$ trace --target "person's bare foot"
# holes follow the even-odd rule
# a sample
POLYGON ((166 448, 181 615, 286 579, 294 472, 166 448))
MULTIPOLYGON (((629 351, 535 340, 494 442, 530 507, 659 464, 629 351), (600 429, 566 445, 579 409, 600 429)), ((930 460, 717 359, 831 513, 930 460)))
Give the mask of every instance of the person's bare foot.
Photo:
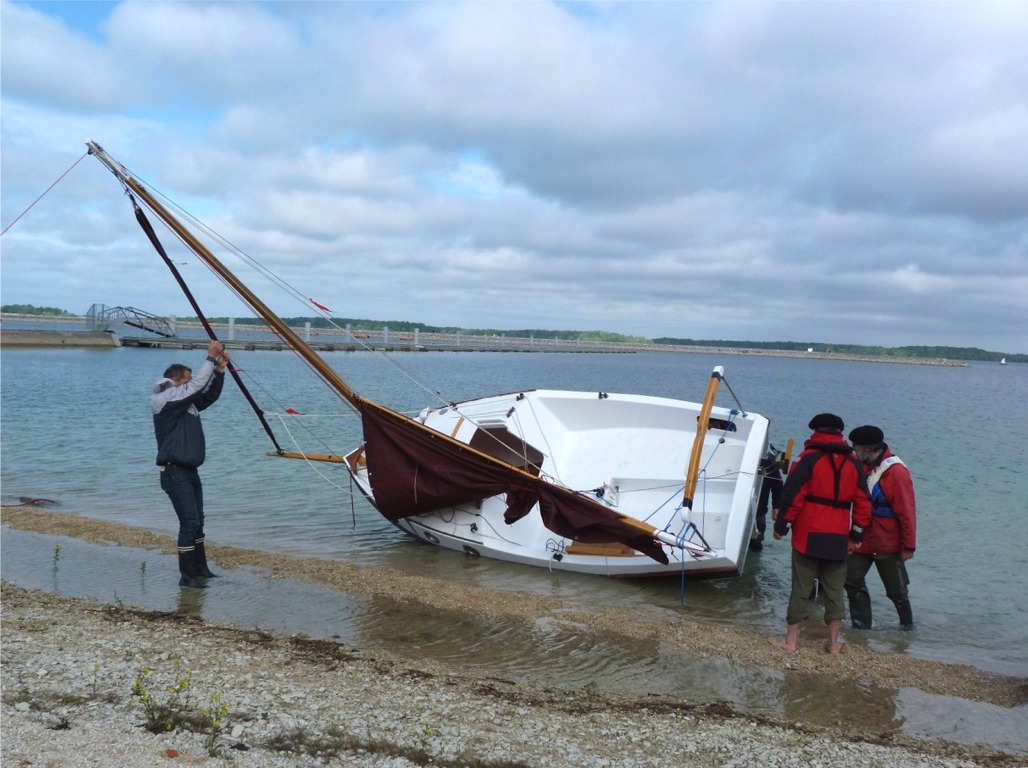
POLYGON ((843 647, 841 644, 828 642, 825 645, 825 651, 831 655, 841 655, 843 647))
POLYGON ((771 641, 772 645, 780 650, 790 653, 796 653, 798 649, 796 642, 790 642, 788 638, 772 638, 771 641))

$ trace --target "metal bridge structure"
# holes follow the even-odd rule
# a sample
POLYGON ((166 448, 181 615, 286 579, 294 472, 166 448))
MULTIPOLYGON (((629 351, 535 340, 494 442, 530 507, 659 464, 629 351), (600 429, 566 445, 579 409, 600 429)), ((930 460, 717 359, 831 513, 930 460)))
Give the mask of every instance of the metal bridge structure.
POLYGON ((164 338, 174 338, 176 334, 175 327, 169 319, 155 315, 133 307, 111 307, 101 304, 93 304, 87 312, 86 317, 91 330, 98 331, 110 331, 114 325, 125 325, 140 329, 164 338))

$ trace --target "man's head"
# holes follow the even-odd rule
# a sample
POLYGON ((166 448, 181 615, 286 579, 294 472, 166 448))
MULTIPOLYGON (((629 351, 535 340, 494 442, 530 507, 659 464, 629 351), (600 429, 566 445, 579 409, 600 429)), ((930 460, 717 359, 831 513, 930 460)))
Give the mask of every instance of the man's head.
POLYGON ((175 363, 168 367, 163 374, 165 378, 170 379, 177 385, 181 385, 187 383, 191 378, 191 369, 183 364, 175 363))
POLYGON ((838 416, 831 413, 821 413, 812 418, 808 424, 808 428, 815 432, 834 434, 842 434, 844 427, 844 421, 838 416))
POLYGON ((849 434, 849 439, 857 456, 865 463, 875 461, 885 448, 884 433, 879 427, 871 425, 865 425, 853 429, 849 434))

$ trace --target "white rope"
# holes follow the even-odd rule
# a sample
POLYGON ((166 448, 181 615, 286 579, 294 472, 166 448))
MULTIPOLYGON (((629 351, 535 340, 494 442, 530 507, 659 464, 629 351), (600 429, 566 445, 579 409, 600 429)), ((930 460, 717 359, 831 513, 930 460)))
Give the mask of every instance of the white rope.
MULTIPOLYGON (((330 478, 317 466, 317 463, 308 458, 306 453, 293 435, 285 419, 286 414, 274 412, 265 412, 265 416, 276 417, 281 424, 296 450, 304 456, 304 460, 316 474, 328 483, 342 492, 347 496, 352 497, 357 496, 350 489, 342 486, 330 478)), ((295 417, 295 415, 287 414, 291 417, 295 417)))

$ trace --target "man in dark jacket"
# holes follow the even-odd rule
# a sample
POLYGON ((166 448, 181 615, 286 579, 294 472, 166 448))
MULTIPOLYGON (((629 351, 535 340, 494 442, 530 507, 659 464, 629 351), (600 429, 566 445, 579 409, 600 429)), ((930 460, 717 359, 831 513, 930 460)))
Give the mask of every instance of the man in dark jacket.
POLYGON ((872 521, 863 541, 848 559, 845 587, 848 598, 852 625, 856 629, 870 629, 872 625, 872 608, 865 578, 871 566, 875 565, 885 587, 887 597, 895 604, 902 630, 912 630, 914 625, 908 590, 909 581, 905 562, 913 557, 916 546, 916 506, 914 488, 910 472, 884 441, 884 432, 878 426, 866 425, 852 430, 848 435, 854 451, 864 464, 872 502, 872 521))
POLYGON ((198 588, 206 586, 201 579, 215 577, 207 565, 204 540, 204 518, 202 486, 197 468, 205 461, 205 439, 199 413, 214 403, 223 391, 224 372, 230 358, 221 343, 215 340, 209 343, 206 360, 194 377, 190 368, 178 363, 171 365, 152 386, 151 406, 158 449, 156 463, 160 468, 161 486, 170 498, 179 521, 178 550, 180 586, 198 588))
POLYGON ((778 540, 787 535, 792 526, 792 587, 787 613, 787 634, 775 644, 788 652, 796 652, 801 623, 809 616, 810 596, 816 578, 825 601, 824 621, 828 627, 827 651, 832 654, 841 653, 839 635, 845 611, 843 599, 847 554, 862 540, 865 529, 871 524, 871 505, 862 466, 843 437, 844 422, 836 414, 824 413, 814 417, 807 426, 814 431, 791 468, 785 481, 781 510, 774 526, 774 538, 778 540))
POLYGON ((783 488, 783 479, 779 464, 779 453, 773 445, 769 445, 766 456, 759 462, 759 472, 761 479, 761 488, 756 509, 755 526, 749 544, 750 551, 762 551, 765 536, 767 512, 770 504, 772 519, 776 519, 780 508, 783 488))

